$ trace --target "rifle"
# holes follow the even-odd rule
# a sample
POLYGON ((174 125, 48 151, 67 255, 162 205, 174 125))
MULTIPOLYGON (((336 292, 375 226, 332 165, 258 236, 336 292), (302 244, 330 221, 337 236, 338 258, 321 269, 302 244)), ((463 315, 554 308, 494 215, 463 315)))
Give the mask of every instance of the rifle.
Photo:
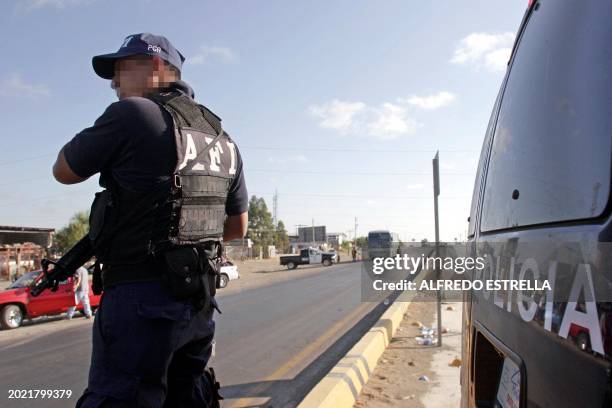
MULTIPOLYGON (((32 287, 30 292, 33 296, 37 296, 49 287, 53 292, 57 291, 60 282, 75 274, 76 270, 95 255, 94 243, 89 233, 82 238, 56 262, 45 258, 41 262, 44 276, 32 287), (53 269, 49 270, 49 265, 53 265, 53 269)), ((137 214, 140 210, 140 206, 135 206, 133 211, 124 217, 107 232, 95 238, 95 246, 98 248, 104 248, 121 228, 138 216, 142 217, 145 213, 137 214)), ((91 210, 93 219, 101 213, 104 214, 106 207, 112 202, 109 190, 107 190, 97 193, 91 210)), ((99 261, 95 263, 92 286, 93 293, 97 295, 101 293, 103 287, 99 261)), ((142 198, 140 204, 143 204, 157 193, 159 188, 163 188, 163 182, 160 187, 152 189, 149 194, 142 198)), ((104 215, 100 218, 104 220, 104 215)))
POLYGON ((43 272, 43 277, 31 288, 30 292, 32 296, 37 296, 49 287, 53 293, 57 290, 60 282, 75 274, 77 269, 90 259, 94 254, 94 249, 89 234, 82 238, 56 262, 46 258, 41 261, 43 272), (53 265, 53 269, 49 270, 49 265, 53 265))
MULTIPOLYGON (((94 243, 89 233, 82 238, 56 262, 45 258, 41 262, 43 270, 43 277, 32 287, 30 292, 33 296, 37 296, 49 287, 53 292, 57 291, 60 282, 75 274, 76 270, 95 255, 94 243), (53 265, 53 269, 49 270, 49 265, 53 265)), ((104 247, 127 222, 133 219, 140 207, 135 205, 135 209, 114 226, 109 232, 97 237, 95 243, 97 248, 104 247)), ((96 194, 91 210, 93 219, 96 215, 104 214, 108 205, 112 202, 109 190, 105 190, 96 194)), ((100 268, 100 264, 96 262, 93 279, 92 286, 93 291, 95 295, 102 293, 102 281, 100 268)), ((153 189, 148 195, 143 198, 141 204, 143 204, 157 192, 157 189, 153 189)), ((104 220, 104 215, 100 218, 104 220)))

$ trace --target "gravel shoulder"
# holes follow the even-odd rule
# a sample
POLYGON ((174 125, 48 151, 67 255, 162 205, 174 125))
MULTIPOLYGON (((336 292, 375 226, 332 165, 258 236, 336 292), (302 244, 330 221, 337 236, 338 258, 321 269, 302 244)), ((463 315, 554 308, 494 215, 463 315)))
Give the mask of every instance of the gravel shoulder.
POLYGON ((442 324, 448 331, 443 334, 443 347, 417 345, 415 338, 421 335, 419 326, 436 327, 436 302, 414 302, 408 307, 402 322, 390 344, 379 360, 370 379, 363 389, 354 406, 356 408, 402 407, 415 408, 460 407, 460 386, 459 382, 461 347, 461 302, 442 304, 442 324))

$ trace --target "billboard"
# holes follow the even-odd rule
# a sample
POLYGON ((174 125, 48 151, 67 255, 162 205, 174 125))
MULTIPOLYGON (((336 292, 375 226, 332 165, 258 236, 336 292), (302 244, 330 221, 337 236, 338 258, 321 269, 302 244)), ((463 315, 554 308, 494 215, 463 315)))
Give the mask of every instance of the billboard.
POLYGON ((298 227, 298 242, 320 242, 318 243, 326 242, 326 226, 313 226, 309 227, 298 227), (314 232, 314 241, 313 238, 313 230, 314 232))

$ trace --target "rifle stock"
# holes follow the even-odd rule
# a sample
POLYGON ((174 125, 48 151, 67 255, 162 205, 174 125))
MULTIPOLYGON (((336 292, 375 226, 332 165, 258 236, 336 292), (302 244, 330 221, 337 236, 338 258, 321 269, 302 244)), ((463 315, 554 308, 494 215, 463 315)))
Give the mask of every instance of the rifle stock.
POLYGON ((77 269, 90 259, 94 254, 94 249, 88 234, 82 238, 56 262, 46 259, 42 259, 43 276, 31 289, 30 293, 34 296, 37 296, 47 288, 51 288, 52 291, 56 291, 58 286, 59 282, 75 274, 77 269), (53 269, 49 270, 49 265, 54 265, 53 269))

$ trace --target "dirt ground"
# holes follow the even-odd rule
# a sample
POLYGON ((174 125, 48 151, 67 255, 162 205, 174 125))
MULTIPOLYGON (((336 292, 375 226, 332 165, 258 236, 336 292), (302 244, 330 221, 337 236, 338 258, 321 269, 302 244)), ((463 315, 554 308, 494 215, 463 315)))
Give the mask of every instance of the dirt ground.
POLYGON ((389 346, 380 359, 370 379, 362 391, 354 406, 360 408, 398 407, 417 408, 459 407, 460 401, 460 390, 459 379, 460 367, 456 366, 461 361, 461 303, 442 304, 443 327, 449 332, 443 334, 443 347, 418 345, 414 337, 421 336, 419 325, 436 328, 436 302, 414 302, 409 307, 399 328, 389 346))

